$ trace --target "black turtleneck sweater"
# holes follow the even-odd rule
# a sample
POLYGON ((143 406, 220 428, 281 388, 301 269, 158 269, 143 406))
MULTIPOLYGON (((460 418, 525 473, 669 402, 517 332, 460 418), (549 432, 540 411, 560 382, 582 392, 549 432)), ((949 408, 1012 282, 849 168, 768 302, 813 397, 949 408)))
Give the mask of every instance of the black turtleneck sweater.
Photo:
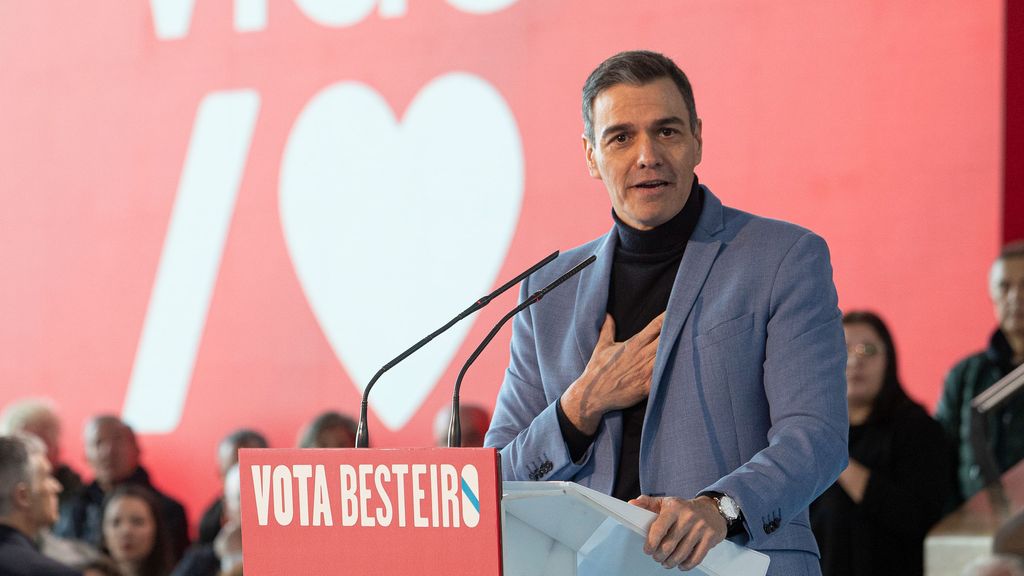
MULTIPOLYGON (((703 205, 703 195, 695 175, 690 195, 682 210, 667 222, 651 230, 645 231, 634 229, 625 223, 613 212, 619 243, 615 251, 610 282, 607 311, 615 321, 615 341, 622 342, 635 335, 666 309, 684 251, 698 221, 703 205)), ((639 403, 623 410, 623 434, 613 496, 624 501, 640 496, 639 467, 640 440, 647 403, 645 399, 639 403)), ((557 410, 560 427, 574 461, 582 458, 594 437, 585 435, 572 424, 558 405, 557 410)))

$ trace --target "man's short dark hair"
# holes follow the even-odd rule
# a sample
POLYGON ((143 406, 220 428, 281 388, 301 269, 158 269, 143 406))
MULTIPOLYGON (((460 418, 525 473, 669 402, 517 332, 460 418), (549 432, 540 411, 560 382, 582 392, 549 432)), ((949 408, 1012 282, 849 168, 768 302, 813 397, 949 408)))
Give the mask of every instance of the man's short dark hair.
POLYGON ((593 102, 601 91, 618 84, 627 84, 639 86, 664 78, 670 78, 679 90, 688 109, 691 130, 695 135, 697 128, 697 115, 692 87, 684 72, 670 59, 662 54, 650 51, 629 51, 616 54, 603 62, 590 74, 583 87, 582 109, 584 124, 584 134, 588 141, 594 142, 593 125, 593 102))

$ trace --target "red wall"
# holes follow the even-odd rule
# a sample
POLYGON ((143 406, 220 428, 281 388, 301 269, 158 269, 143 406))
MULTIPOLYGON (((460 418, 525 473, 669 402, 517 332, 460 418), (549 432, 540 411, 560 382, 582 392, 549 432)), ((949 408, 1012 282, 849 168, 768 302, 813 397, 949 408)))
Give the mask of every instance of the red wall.
POLYGON ((1004 81, 1005 85, 1004 107, 1005 111, 1004 193, 1003 204, 1003 238, 1005 242, 1024 239, 1024 164, 1021 160, 1024 156, 1024 77, 1024 5, 1019 2, 1006 1, 1006 40, 1004 81))
MULTIPOLYGON (((0 2, 0 186, 6 206, 0 216, 0 383, 0 405, 27 394, 53 397, 66 421, 65 453, 84 472, 79 431, 88 415, 122 411, 140 427, 146 462, 161 485, 196 509, 215 492, 214 444, 224 433, 243 424, 263 429, 275 446, 293 445, 300 426, 321 409, 355 411, 366 374, 478 297, 553 249, 567 249, 609 228, 607 194, 586 172, 580 145, 579 89, 591 67, 617 50, 646 47, 672 55, 692 77, 706 145, 699 175, 727 204, 812 227, 829 241, 842 307, 877 309, 889 320, 900 347, 903 377, 913 396, 933 407, 944 371, 958 358, 982 346, 994 323, 984 286, 989 263, 1002 238, 1021 232, 1020 169, 1006 162, 1006 210, 1001 212, 1004 4, 998 0, 852 3, 626 2, 456 0, 236 3, 268 10, 236 14, 228 2, 172 0, 130 3, 0 2)), ((405 413, 374 406, 370 428, 379 447, 428 443, 431 416, 444 404, 461 362, 515 298, 509 294, 455 334, 424 349, 420 363, 384 377, 374 391, 378 401, 406 405, 405 413)), ((507 357, 507 331, 476 364, 464 385, 462 399, 492 405, 507 357)), ((1019 110, 1006 113, 1007 154, 1020 147, 1019 110)))

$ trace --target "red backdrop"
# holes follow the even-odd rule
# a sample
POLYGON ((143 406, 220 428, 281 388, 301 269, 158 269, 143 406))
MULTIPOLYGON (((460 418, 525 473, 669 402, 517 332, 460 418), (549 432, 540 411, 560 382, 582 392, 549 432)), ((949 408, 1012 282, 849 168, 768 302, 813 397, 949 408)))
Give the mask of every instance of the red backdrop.
MULTIPOLYGON (((565 249, 602 233, 610 226, 606 192, 586 174, 580 142, 579 88, 592 66, 618 50, 642 47, 667 52, 691 75, 704 128, 705 155, 697 174, 729 205, 811 227, 829 241, 842 307, 878 309, 890 322, 901 350, 903 379, 913 396, 934 407, 943 374, 957 358, 983 345, 993 325, 985 278, 1001 235, 1003 4, 999 1, 918 3, 876 0, 840 5, 815 2, 605 2, 517 0, 210 1, 155 0, 134 3, 0 2, 0 171, 5 203, 0 219, 0 346, 0 404, 27 395, 55 398, 66 422, 65 453, 84 472, 79 429, 89 414, 122 412, 140 428, 145 461, 162 487, 188 503, 193 517, 217 489, 213 446, 224 433, 243 424, 265 431, 275 446, 292 446, 301 425, 324 408, 355 413, 366 374, 504 280, 555 248, 565 249)), ((383 377, 374 393, 397 408, 373 407, 370 425, 377 446, 423 445, 463 360, 515 298, 510 293, 404 370, 383 377)), ((476 363, 463 388, 463 399, 491 406, 507 359, 507 331, 476 363)))

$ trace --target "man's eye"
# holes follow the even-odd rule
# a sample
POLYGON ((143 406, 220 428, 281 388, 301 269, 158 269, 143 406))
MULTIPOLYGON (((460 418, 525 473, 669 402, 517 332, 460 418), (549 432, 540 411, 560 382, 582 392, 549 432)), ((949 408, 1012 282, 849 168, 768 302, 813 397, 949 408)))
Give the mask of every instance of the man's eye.
POLYGON ((673 128, 662 128, 661 131, 662 136, 671 136, 677 133, 677 131, 673 128))
POLYGON ((624 134, 619 134, 619 135, 614 136, 613 141, 617 143, 625 143, 628 139, 626 135, 624 134))

